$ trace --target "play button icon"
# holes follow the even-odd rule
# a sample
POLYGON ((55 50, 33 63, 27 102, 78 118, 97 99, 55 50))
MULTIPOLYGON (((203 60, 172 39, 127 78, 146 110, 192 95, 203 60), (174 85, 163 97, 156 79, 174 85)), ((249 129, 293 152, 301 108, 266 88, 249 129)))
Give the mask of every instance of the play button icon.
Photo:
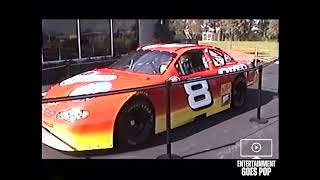
POLYGON ((251 145, 251 150, 256 153, 260 152, 261 150, 261 144, 256 142, 251 145))
POLYGON ((241 139, 240 142, 240 157, 251 157, 255 158, 260 157, 258 158, 265 157, 272 157, 273 153, 272 152, 273 148, 272 139, 241 139))

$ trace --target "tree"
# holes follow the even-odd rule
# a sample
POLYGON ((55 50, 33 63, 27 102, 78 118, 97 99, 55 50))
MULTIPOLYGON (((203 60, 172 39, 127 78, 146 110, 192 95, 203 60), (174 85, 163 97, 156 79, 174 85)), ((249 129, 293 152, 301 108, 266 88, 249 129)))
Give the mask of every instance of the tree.
POLYGON ((174 32, 170 30, 169 25, 169 21, 167 21, 163 20, 163 21, 160 20, 156 23, 155 28, 154 37, 160 42, 164 43, 169 42, 171 42, 172 41, 174 36, 174 32))
POLYGON ((193 39, 197 39, 198 36, 201 35, 201 26, 202 22, 201 21, 203 20, 197 20, 193 19, 190 23, 190 27, 193 39))
POLYGON ((237 40, 243 41, 247 39, 247 35, 249 31, 248 28, 248 24, 247 20, 241 19, 242 20, 238 20, 238 24, 237 26, 239 39, 237 40))
POLYGON ((184 28, 185 30, 186 24, 185 20, 177 19, 172 19, 174 20, 170 20, 169 24, 169 28, 171 32, 172 31, 176 34, 184 35, 184 30, 183 32, 184 28))
POLYGON ((246 40, 253 41, 257 40, 258 34, 257 35, 258 27, 258 22, 260 22, 256 19, 251 19, 248 21, 249 25, 248 39, 246 40))
POLYGON ((267 40, 267 31, 269 23, 269 20, 263 19, 261 20, 259 20, 258 23, 259 32, 259 36, 261 39, 259 40, 267 40))
POLYGON ((269 40, 271 40, 278 39, 279 23, 279 21, 277 20, 270 20, 267 31, 267 36, 269 40))
POLYGON ((201 39, 201 32, 205 29, 201 29, 201 25, 204 25, 204 22, 210 24, 210 27, 214 30, 210 31, 214 33, 215 40, 222 41, 227 40, 240 41, 269 40, 278 39, 278 20, 260 19, 200 19, 202 20, 194 19, 175 19, 170 21, 169 26, 169 30, 173 31, 177 34, 185 35, 184 31, 188 27, 190 33, 193 39, 201 39), (216 30, 219 29, 219 31, 216 30))

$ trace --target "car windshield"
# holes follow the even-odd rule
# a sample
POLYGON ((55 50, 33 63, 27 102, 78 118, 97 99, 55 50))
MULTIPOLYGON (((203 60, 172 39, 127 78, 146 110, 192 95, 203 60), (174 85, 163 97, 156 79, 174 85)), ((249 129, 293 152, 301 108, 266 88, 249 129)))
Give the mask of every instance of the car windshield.
POLYGON ((129 71, 142 73, 149 74, 161 74, 160 67, 163 65, 167 65, 167 63, 171 60, 172 54, 168 52, 158 51, 142 50, 138 50, 140 51, 136 51, 129 53, 129 54, 122 57, 113 64, 110 68, 115 69, 129 71))

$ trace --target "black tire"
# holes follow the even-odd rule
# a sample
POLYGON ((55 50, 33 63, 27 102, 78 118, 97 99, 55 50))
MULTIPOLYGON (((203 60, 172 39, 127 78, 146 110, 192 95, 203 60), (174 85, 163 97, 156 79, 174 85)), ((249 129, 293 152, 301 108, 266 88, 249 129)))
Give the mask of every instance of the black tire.
POLYGON ((232 107, 238 108, 243 107, 244 103, 245 105, 247 89, 247 84, 246 80, 244 76, 238 76, 234 81, 232 85, 232 96, 231 103, 232 107))
POLYGON ((143 100, 133 100, 125 106, 118 117, 118 121, 116 127, 115 136, 116 144, 120 147, 131 147, 145 143, 148 139, 154 132, 154 113, 152 108, 150 104, 143 100))

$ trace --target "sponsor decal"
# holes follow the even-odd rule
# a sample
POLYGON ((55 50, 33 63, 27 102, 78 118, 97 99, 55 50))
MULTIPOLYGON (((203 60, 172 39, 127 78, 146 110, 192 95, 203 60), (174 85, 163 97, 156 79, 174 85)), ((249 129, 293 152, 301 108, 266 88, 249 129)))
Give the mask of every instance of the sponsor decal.
POLYGON ((53 116, 55 113, 56 112, 47 108, 42 108, 42 114, 48 116, 53 116))
POLYGON ((230 94, 226 94, 222 96, 222 104, 221 102, 222 105, 220 106, 224 106, 230 104, 230 98, 231 94, 229 93, 230 94))
POLYGON ((224 55, 224 59, 225 59, 227 63, 231 62, 232 59, 229 55, 225 54, 224 55))
POLYGON ((50 127, 53 128, 53 124, 45 121, 42 122, 45 124, 45 125, 50 127))
POLYGON ((225 74, 239 71, 243 70, 248 69, 248 66, 245 64, 237 64, 239 65, 235 65, 233 66, 220 68, 218 71, 218 74, 225 74))
POLYGON ((223 84, 221 86, 221 106, 224 106, 230 104, 231 96, 231 82, 223 84))
POLYGON ((209 53, 211 56, 215 66, 217 66, 217 67, 225 65, 224 58, 223 59, 222 55, 218 54, 219 53, 214 52, 211 50, 209 50, 209 53))
MULTIPOLYGON (((137 91, 136 95, 143 95, 148 96, 148 93, 145 91, 137 91)), ((129 94, 128 97, 130 96, 129 94)))
POLYGON ((221 94, 229 93, 231 90, 231 83, 230 82, 228 83, 222 84, 221 87, 221 94))

